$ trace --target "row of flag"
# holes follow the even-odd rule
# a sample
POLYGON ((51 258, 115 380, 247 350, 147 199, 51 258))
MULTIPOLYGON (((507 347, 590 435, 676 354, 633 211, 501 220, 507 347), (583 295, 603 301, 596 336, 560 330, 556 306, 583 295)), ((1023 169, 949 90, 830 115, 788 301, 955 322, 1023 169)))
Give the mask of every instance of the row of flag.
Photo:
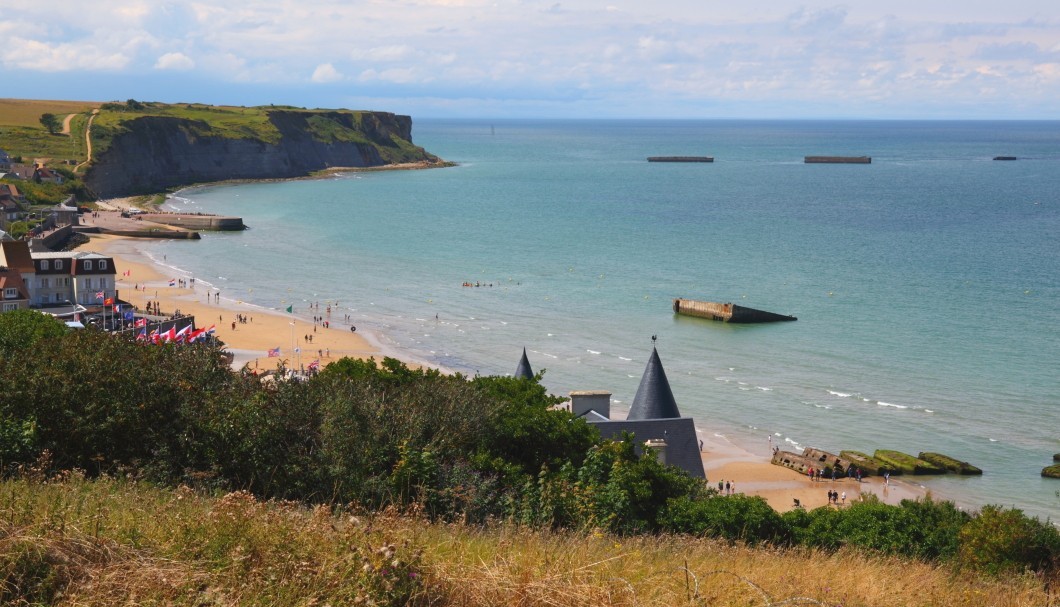
POLYGON ((179 330, 174 326, 170 327, 169 331, 161 332, 154 330, 148 333, 146 327, 146 322, 144 319, 136 320, 136 326, 143 327, 136 337, 136 341, 145 341, 156 344, 165 343, 193 343, 201 338, 215 334, 215 325, 212 325, 208 328, 193 330, 190 324, 179 330))

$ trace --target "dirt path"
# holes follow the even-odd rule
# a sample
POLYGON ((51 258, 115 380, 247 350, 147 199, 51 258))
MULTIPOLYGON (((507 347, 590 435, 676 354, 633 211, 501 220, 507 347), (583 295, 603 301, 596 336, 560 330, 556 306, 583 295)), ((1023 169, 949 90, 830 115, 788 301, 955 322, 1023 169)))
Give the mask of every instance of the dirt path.
MULTIPOLYGON (((92 159, 91 129, 94 119, 99 112, 99 109, 94 109, 87 122, 85 131, 86 149, 86 160, 74 167, 74 173, 78 172, 81 168, 88 164, 92 159)), ((69 115, 66 120, 69 120, 69 115)))
POLYGON ((73 117, 78 114, 68 114, 65 118, 63 122, 63 127, 61 133, 63 135, 70 136, 71 121, 73 117))

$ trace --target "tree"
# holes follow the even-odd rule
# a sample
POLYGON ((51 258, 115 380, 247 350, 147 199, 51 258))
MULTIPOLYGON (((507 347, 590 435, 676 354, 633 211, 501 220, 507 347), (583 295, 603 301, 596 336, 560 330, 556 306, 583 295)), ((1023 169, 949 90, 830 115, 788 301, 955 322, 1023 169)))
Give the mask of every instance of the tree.
POLYGON ((55 134, 61 131, 62 127, 62 123, 55 114, 49 113, 43 113, 38 121, 52 134, 55 134))
POLYGON ((66 333, 67 329, 62 322, 58 321, 55 317, 32 310, 13 310, 0 315, 0 362, 9 357, 16 356, 31 349, 39 340, 59 337, 66 333))

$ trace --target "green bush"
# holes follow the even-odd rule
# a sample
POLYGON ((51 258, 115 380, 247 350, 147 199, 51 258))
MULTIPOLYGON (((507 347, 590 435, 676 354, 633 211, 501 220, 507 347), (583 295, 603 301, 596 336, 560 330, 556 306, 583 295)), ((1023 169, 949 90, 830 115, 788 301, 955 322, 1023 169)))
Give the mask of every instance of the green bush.
POLYGON ((968 515, 960 511, 950 502, 937 502, 929 499, 913 501, 904 499, 899 506, 889 506, 873 496, 851 504, 848 508, 838 509, 823 507, 809 512, 793 511, 785 514, 784 518, 798 544, 832 550, 846 546, 872 550, 884 553, 930 560, 945 560, 955 556, 958 543, 958 533, 969 519, 968 515))
POLYGON ((695 499, 683 495, 668 502, 660 516, 662 530, 674 533, 689 533, 701 536, 722 538, 732 541, 739 540, 749 544, 769 543, 784 544, 791 540, 791 532, 787 523, 763 498, 740 495, 726 496, 715 495, 705 498, 695 499))
POLYGON ((1021 510, 990 505, 985 507, 963 527, 960 533, 959 542, 958 564, 963 568, 995 574, 1018 573, 1027 570, 1042 572, 1050 571, 1055 575, 1060 567, 1060 532, 1050 523, 1027 517, 1021 510))

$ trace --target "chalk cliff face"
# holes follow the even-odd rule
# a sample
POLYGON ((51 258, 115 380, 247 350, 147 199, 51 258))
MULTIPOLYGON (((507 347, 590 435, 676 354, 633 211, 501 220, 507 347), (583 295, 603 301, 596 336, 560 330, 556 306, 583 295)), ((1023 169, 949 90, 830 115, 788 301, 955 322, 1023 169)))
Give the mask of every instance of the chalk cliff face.
POLYGON ((297 177, 331 167, 373 167, 399 162, 437 162, 438 158, 411 144, 411 117, 381 112, 360 112, 358 120, 352 112, 312 113, 282 110, 269 111, 269 119, 279 132, 278 142, 265 141, 260 138, 235 138, 218 134, 206 122, 165 116, 145 116, 123 123, 123 131, 115 136, 107 150, 95 158, 85 177, 85 183, 93 193, 102 198, 157 192, 177 186, 234 179, 257 179, 297 177), (322 133, 310 123, 323 120, 333 132, 322 133))

